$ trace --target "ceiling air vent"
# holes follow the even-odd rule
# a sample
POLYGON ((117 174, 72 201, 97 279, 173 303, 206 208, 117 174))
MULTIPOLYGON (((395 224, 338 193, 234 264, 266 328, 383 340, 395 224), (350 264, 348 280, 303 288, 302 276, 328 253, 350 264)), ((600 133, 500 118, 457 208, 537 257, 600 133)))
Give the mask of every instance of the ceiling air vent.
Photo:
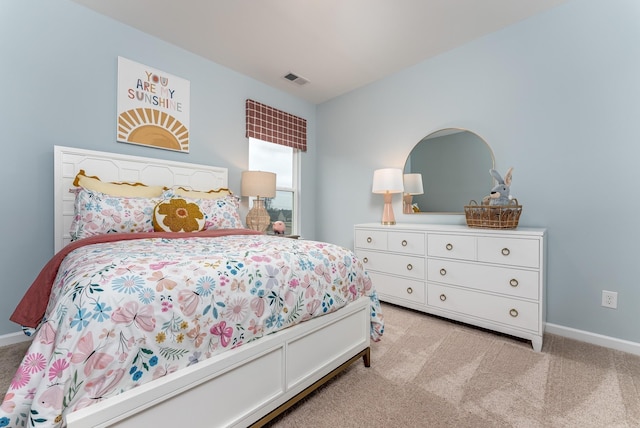
POLYGON ((288 80, 302 86, 310 82, 306 79, 293 73, 290 72, 283 76, 283 77, 288 80))

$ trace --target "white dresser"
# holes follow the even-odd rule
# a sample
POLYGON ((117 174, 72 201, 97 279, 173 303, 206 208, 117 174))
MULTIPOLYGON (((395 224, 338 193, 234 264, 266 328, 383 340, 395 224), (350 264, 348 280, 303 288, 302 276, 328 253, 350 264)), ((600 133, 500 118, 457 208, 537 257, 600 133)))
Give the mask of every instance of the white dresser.
POLYGON ((475 229, 462 225, 401 224, 388 226, 372 223, 355 225, 355 252, 363 261, 381 300, 529 340, 536 351, 541 351, 545 319, 545 264, 546 230, 520 227, 512 230, 475 229))

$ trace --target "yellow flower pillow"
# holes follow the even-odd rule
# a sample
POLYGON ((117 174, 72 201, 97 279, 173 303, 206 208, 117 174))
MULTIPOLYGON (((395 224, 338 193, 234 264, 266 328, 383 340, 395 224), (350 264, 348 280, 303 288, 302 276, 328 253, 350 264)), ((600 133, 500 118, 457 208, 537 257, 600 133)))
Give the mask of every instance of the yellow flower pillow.
POLYGON ((154 207, 153 220, 154 230, 158 232, 195 232, 203 230, 205 225, 205 219, 204 215, 197 204, 192 202, 188 202, 184 199, 178 198, 171 198, 173 199, 163 200, 154 207))

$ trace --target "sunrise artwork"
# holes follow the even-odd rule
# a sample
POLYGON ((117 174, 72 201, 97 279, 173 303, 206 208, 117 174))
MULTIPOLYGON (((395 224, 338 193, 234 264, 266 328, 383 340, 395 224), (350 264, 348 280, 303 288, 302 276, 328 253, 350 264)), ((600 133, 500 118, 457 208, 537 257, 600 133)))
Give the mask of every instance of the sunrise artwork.
POLYGON ((189 153, 189 117, 190 85, 189 81, 132 61, 122 57, 118 57, 117 131, 117 141, 189 153))

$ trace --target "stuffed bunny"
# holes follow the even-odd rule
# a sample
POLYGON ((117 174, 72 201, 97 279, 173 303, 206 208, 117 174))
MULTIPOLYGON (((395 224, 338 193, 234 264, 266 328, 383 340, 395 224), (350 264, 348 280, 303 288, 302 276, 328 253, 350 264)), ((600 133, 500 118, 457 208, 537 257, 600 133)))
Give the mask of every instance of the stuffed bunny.
POLYGON ((508 170, 503 181, 499 173, 494 169, 490 169, 490 174, 494 177, 498 184, 497 184, 491 189, 491 193, 483 199, 483 204, 487 205, 509 205, 511 200, 510 187, 512 180, 512 173, 513 169, 511 166, 508 170))

